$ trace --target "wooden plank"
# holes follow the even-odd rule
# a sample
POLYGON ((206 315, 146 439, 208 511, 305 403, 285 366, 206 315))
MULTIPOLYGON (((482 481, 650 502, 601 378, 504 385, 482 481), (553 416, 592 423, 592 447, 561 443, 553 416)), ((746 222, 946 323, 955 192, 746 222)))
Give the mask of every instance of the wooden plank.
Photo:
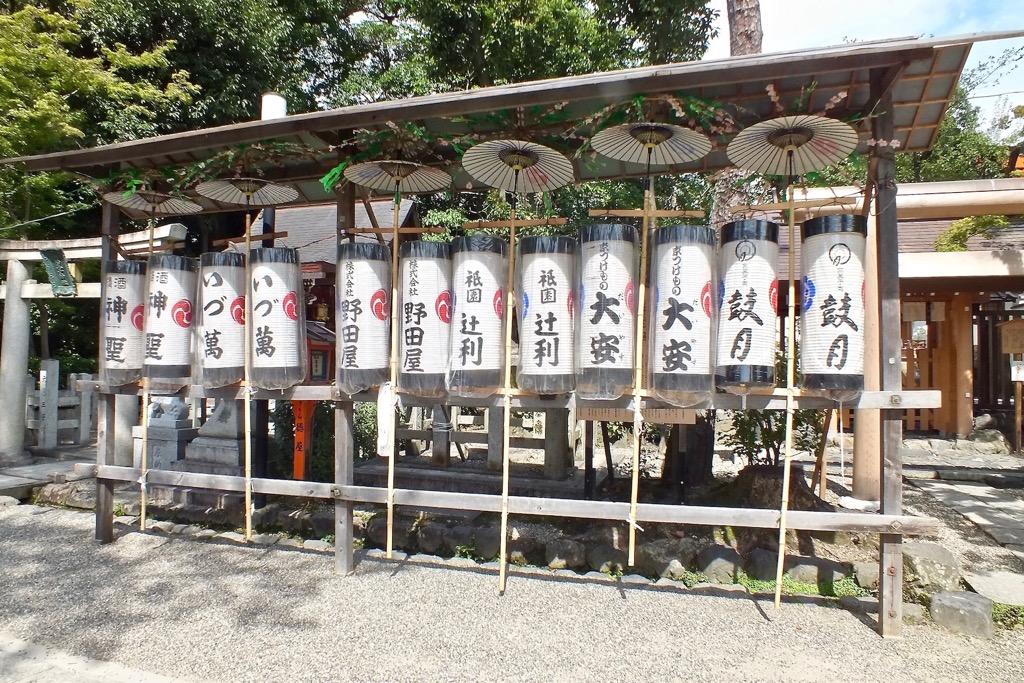
MULTIPOLYGON (((897 408, 901 410, 915 408, 935 408, 941 406, 942 396, 939 390, 922 391, 879 391, 863 392, 859 398, 844 402, 844 408, 897 408)), ((511 396, 512 410, 542 410, 556 408, 626 408, 633 396, 610 401, 587 401, 571 395, 550 397, 523 394, 511 396)), ((254 398, 264 400, 336 400, 348 398, 328 385, 301 385, 283 390, 253 389, 254 398)), ((198 385, 189 385, 177 395, 190 399, 214 398, 241 399, 245 393, 237 386, 208 389, 198 385)), ((749 394, 746 405, 748 409, 785 410, 785 391, 778 390, 770 394, 749 394)), ((93 380, 77 382, 78 390, 90 389, 103 393, 141 395, 141 388, 136 385, 112 387, 93 380)), ((494 395, 480 398, 451 397, 446 401, 451 405, 488 408, 498 406, 502 403, 500 391, 494 395)), ((713 402, 696 407, 735 410, 741 409, 741 397, 730 394, 720 393, 713 396, 713 402)), ((820 409, 836 407, 836 402, 822 397, 797 395, 796 407, 820 409)), ((424 407, 436 405, 437 399, 428 399, 402 394, 402 403, 408 407, 424 407)), ((376 402, 376 391, 367 391, 351 397, 352 402, 376 402)), ((642 410, 666 408, 663 403, 649 397, 642 400, 642 410)))
MULTIPOLYGON (((876 229, 878 282, 880 305, 880 363, 881 389, 896 392, 901 386, 900 293, 898 259, 898 224, 896 208, 895 151, 891 146, 875 145, 872 154, 876 159, 877 231, 876 229)), ((903 597, 901 535, 897 533, 882 534, 880 539, 879 630, 883 637, 896 637, 901 634, 903 597)), ((886 409, 882 411, 881 449, 882 467, 881 512, 885 515, 901 515, 902 508, 902 427, 900 410, 886 409)), ((873 136, 879 140, 893 140, 892 94, 881 91, 885 74, 872 71, 872 94, 879 104, 880 115, 873 121, 873 136)))
MULTIPOLYGON (((335 402, 335 493, 338 487, 351 486, 354 480, 353 468, 354 460, 354 435, 353 404, 349 402, 335 402)), ((354 570, 354 551, 353 502, 337 498, 335 502, 334 510, 335 518, 335 572, 342 575, 351 574, 354 570)))
MULTIPOLYGON (((461 444, 489 444, 489 433, 459 432, 453 431, 450 436, 450 442, 461 444)), ((545 439, 537 437, 510 437, 510 445, 515 448, 534 449, 544 448, 545 439)), ((430 430, 398 429, 396 433, 396 439, 408 439, 426 441, 432 441, 434 433, 430 430)))
MULTIPOLYGON (((245 234, 241 236, 220 239, 210 242, 211 246, 221 246, 231 244, 244 243, 246 240, 245 234)), ((264 233, 260 235, 260 239, 274 239, 288 237, 289 233, 285 230, 280 232, 264 233)))
MULTIPOLYGON (((839 530, 876 533, 897 531, 905 535, 932 535, 938 531, 938 521, 933 518, 852 512, 816 512, 790 511, 787 527, 800 530, 839 530)), ((763 528, 777 528, 780 513, 776 510, 653 504, 640 503, 637 507, 637 520, 643 522, 763 528)), ((509 513, 516 514, 623 521, 628 517, 629 503, 567 499, 553 499, 523 496, 509 496, 509 513)), ((262 479, 253 479, 254 490, 281 495, 321 498, 335 497, 336 501, 384 504, 387 498, 386 488, 262 479)), ((496 512, 501 510, 501 495, 403 489, 395 489, 395 502, 400 505, 496 512)), ((243 477, 149 470, 148 478, 151 484, 229 491, 242 491, 246 482, 243 477)), ((76 474, 93 475, 112 481, 136 481, 142 472, 137 468, 80 464, 74 466, 76 474)))
MULTIPOLYGON (((568 219, 562 218, 542 218, 544 219, 514 220, 516 228, 551 225, 564 225, 568 223, 568 219)), ((463 222, 462 227, 466 229, 493 229, 509 228, 512 223, 510 220, 499 220, 497 221, 479 221, 463 222)))
MULTIPOLYGON (((694 217, 701 218, 705 216, 705 212, 698 210, 662 210, 652 209, 646 212, 648 216, 657 218, 684 217, 694 217)), ((642 217, 646 214, 643 210, 594 209, 593 209, 589 209, 589 217, 642 217)))
MULTIPOLYGON (((398 233, 403 234, 437 233, 441 233, 445 232, 446 228, 438 226, 424 227, 417 227, 416 226, 399 228, 398 233)), ((386 227, 372 227, 368 228, 351 229, 350 232, 360 234, 393 234, 395 229, 386 227)))

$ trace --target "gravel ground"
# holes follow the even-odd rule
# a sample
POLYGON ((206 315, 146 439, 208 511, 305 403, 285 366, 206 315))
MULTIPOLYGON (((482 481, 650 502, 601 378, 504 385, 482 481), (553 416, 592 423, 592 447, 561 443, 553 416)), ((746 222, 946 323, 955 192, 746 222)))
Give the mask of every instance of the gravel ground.
POLYGON ((70 511, 20 506, 0 511, 0 630, 17 638, 159 674, 194 680, 251 681, 577 681, 586 678, 638 681, 728 680, 738 681, 1012 681, 1024 674, 1024 636, 1001 633, 992 641, 974 641, 927 626, 908 626, 902 640, 880 640, 869 623, 842 609, 794 602, 774 612, 768 598, 754 599, 744 593, 712 596, 689 592, 511 574, 506 595, 499 598, 495 573, 363 560, 352 577, 335 577, 331 555, 222 545, 130 532, 111 545, 99 547, 91 537, 92 515, 70 511))

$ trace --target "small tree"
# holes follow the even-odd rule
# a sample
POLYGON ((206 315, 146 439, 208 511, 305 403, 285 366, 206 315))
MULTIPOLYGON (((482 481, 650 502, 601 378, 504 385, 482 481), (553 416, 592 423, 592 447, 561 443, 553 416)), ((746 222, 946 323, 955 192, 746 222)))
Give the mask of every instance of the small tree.
MULTIPOLYGON (((742 411, 731 411, 732 428, 723 435, 723 442, 734 448, 735 452, 744 457, 749 465, 767 464, 777 466, 781 463, 784 453, 786 434, 786 410, 746 410, 742 411)), ((820 444, 823 427, 823 414, 813 409, 796 409, 794 416, 794 450, 814 452, 820 444)), ((776 353, 776 377, 786 377, 786 360, 783 354, 776 353)))

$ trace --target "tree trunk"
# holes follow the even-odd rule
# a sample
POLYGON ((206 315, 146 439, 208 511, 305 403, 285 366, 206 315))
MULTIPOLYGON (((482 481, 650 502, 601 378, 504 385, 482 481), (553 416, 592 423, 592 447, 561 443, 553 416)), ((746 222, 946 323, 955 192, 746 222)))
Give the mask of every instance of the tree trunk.
POLYGON ((730 35, 730 55, 735 56, 757 54, 762 51, 762 32, 759 0, 727 0, 727 11, 730 35))

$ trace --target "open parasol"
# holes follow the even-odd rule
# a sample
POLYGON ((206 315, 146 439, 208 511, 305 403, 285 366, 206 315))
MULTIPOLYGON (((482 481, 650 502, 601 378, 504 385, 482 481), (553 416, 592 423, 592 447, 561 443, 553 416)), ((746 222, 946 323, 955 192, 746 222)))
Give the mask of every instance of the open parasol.
MULTIPOLYGON (((194 187, 198 194, 218 202, 245 206, 245 226, 246 282, 251 280, 251 229, 249 209, 253 207, 268 207, 293 201, 298 197, 298 193, 294 188, 257 178, 244 177, 203 181, 194 187)), ((251 438, 245 438, 245 471, 246 539, 252 536, 252 490, 249 484, 252 470, 252 445, 251 438)), ((243 385, 247 390, 250 386, 251 340, 251 322, 250 297, 246 295, 245 332, 245 357, 243 385)), ((249 393, 247 391, 244 403, 244 420, 246 433, 251 435, 251 404, 249 393)))
POLYGON ((508 223, 510 244, 508 273, 505 291, 506 297, 506 312, 503 316, 505 347, 503 456, 501 536, 499 580, 500 591, 504 591, 505 584, 510 463, 509 454, 510 439, 513 296, 515 265, 515 245, 517 197, 519 192, 530 193, 554 190, 575 180, 572 163, 558 151, 536 143, 514 140, 493 140, 476 145, 468 150, 463 157, 463 167, 474 179, 486 185, 512 193, 511 212, 508 223))
MULTIPOLYGON (((652 212, 656 209, 651 172, 651 165, 669 165, 689 163, 705 156, 713 148, 710 140, 704 134, 671 124, 649 122, 620 125, 605 129, 595 135, 591 144, 596 151, 615 160, 645 164, 640 274, 637 311, 643 311, 646 303, 647 259, 652 212)), ((633 564, 635 544, 635 519, 638 500, 642 421, 641 414, 637 410, 634 421, 634 440, 632 460, 631 504, 629 538, 629 563, 633 564)), ((643 325, 637 324, 634 350, 634 397, 636 405, 640 405, 642 381, 641 372, 643 361, 643 325)))
MULTIPOLYGON (((443 190, 451 184, 451 177, 444 171, 413 162, 394 160, 384 160, 357 164, 344 170, 344 177, 354 184, 376 190, 393 193, 394 199, 392 242, 392 262, 390 383, 397 388, 398 370, 397 362, 399 317, 398 306, 398 263, 401 193, 429 193, 443 190)), ((395 466, 393 454, 389 454, 388 469, 387 555, 391 557, 393 541, 393 518, 394 510, 393 497, 395 466)))
MULTIPOLYGON (((106 202, 145 213, 149 216, 148 237, 148 255, 152 255, 156 215, 176 215, 197 213, 202 211, 202 207, 196 203, 170 195, 146 189, 141 189, 129 193, 121 192, 108 192, 101 196, 106 202)), ((141 454, 142 485, 140 489, 140 529, 144 530, 146 522, 146 494, 145 479, 147 470, 148 448, 148 420, 149 386, 148 378, 144 374, 143 379, 142 410, 143 422, 141 454)))
MULTIPOLYGON (((858 136, 852 127, 841 121, 816 115, 805 114, 781 117, 760 122, 740 132, 727 147, 727 155, 732 162, 745 170, 766 175, 784 175, 788 178, 819 170, 842 161, 855 149, 858 143, 858 136)), ((780 548, 777 570, 775 605, 780 606, 786 542, 786 527, 794 436, 793 427, 795 406, 794 393, 796 358, 795 335, 796 297, 794 204, 793 195, 790 190, 788 216, 789 238, 789 273, 787 333, 786 437, 779 544, 780 548)))

